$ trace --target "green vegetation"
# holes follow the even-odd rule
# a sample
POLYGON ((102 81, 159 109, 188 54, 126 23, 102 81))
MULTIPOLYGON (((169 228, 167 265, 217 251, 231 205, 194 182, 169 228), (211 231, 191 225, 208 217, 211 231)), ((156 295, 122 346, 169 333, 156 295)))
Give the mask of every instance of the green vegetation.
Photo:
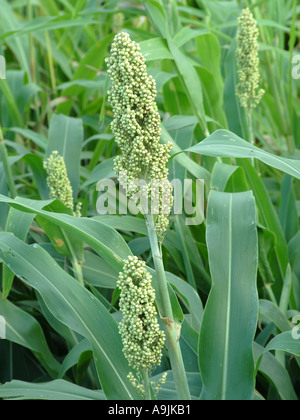
POLYGON ((0 56, 0 73, 0 339, 0 399, 73 400, 298 400, 300 396, 300 126, 300 9, 297 0, 194 0, 105 1, 91 0, 0 0, 0 56), (168 181, 186 182, 186 196, 175 195, 171 215, 158 193, 158 213, 124 212, 124 188, 136 176, 146 182, 148 202, 153 179, 166 181, 162 191, 171 189, 168 181), (105 206, 113 204, 115 214, 100 215, 99 205, 100 190, 105 206), (106 191, 98 182, 109 179, 116 189, 106 191), (197 204, 202 224, 188 210, 197 204), (198 194, 202 184, 195 180, 204 180, 203 197, 198 194), (121 176, 124 169, 130 173, 126 180, 121 176), (182 203, 184 212, 176 211, 182 203))

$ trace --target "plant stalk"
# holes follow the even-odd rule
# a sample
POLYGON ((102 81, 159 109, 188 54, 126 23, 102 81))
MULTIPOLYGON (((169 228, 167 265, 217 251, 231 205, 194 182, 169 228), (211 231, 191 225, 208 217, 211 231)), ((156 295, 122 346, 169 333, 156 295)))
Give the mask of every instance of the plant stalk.
POLYGON ((72 263, 74 271, 75 271, 76 277, 79 283, 82 287, 85 287, 83 274, 82 270, 82 266, 81 265, 78 261, 76 257, 74 256, 72 259, 72 263))
POLYGON ((7 183, 11 194, 12 198, 16 198, 17 194, 17 192, 14 181, 12 173, 10 164, 9 163, 7 150, 4 141, 3 134, 1 126, 0 127, 0 160, 2 161, 4 169, 6 176, 7 183))
POLYGON ((83 273, 82 266, 78 260, 76 256, 71 243, 66 233, 62 230, 67 244, 70 250, 72 257, 71 256, 71 261, 75 274, 77 280, 82 287, 85 287, 84 278, 83 273))
POLYGON ((158 290, 157 291, 159 299, 159 309, 166 336, 166 342, 173 372, 178 396, 181 400, 190 400, 191 398, 186 375, 183 360, 176 329, 176 324, 174 318, 168 289, 168 285, 164 268, 161 249, 159 245, 154 223, 153 215, 147 215, 146 220, 148 232, 157 279, 158 290))
POLYGON ((149 378, 149 374, 148 369, 144 368, 143 369, 143 380, 145 392, 145 399, 149 401, 152 400, 151 393, 150 382, 149 378))
POLYGON ((52 55, 50 38, 49 33, 48 31, 45 31, 45 35, 47 47, 48 57, 49 67, 51 80, 52 88, 55 92, 57 87, 55 72, 55 68, 52 55))
POLYGON ((294 119, 293 100, 293 81, 291 76, 292 72, 292 62, 294 50, 296 42, 296 30, 297 8, 297 0, 293 0, 292 7, 292 23, 290 32, 289 51, 290 56, 289 63, 290 61, 289 72, 288 97, 288 108, 290 112, 290 118, 291 134, 287 136, 287 142, 288 150, 291 154, 295 153, 295 142, 293 134, 293 128, 295 117, 294 119))
MULTIPOLYGON (((30 52, 30 61, 31 75, 31 79, 33 83, 37 83, 36 70, 36 62, 34 48, 34 41, 33 34, 31 33, 29 34, 30 52)), ((27 0, 27 17, 30 23, 33 19, 33 13, 32 0, 27 0)))
MULTIPOLYGON (((252 145, 256 144, 255 143, 254 133, 253 128, 253 122, 252 113, 247 111, 246 112, 247 127, 248 133, 248 142, 252 145)), ((251 163, 254 168, 255 166, 255 162, 254 158, 251 158, 251 163)))
POLYGON ((254 145, 254 141, 253 124, 252 113, 250 112, 246 112, 247 121, 248 137, 248 142, 252 145, 254 145))

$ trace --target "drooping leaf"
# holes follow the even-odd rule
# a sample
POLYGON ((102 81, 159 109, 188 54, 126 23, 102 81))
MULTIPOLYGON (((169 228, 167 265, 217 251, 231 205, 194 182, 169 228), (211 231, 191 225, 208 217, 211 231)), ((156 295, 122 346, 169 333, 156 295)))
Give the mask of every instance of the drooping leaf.
POLYGON ((112 399, 132 399, 137 398, 137 393, 130 384, 128 378, 129 368, 122 350, 122 343, 117 324, 105 307, 89 292, 57 265, 47 252, 37 245, 31 246, 25 244, 10 233, 0 233, 0 256, 17 276, 25 283, 38 291, 49 310, 58 320, 89 340, 93 350, 95 363, 100 381, 107 398, 112 399))
POLYGON ((265 351, 278 350, 300 357, 300 349, 299 334, 294 334, 294 336, 292 331, 287 331, 281 334, 280 334, 273 338, 270 343, 266 346, 265 351))
POLYGON ((0 398, 11 400, 39 400, 72 401, 106 400, 103 391, 92 391, 63 380, 57 380, 52 382, 38 384, 22 382, 23 381, 13 381, 4 385, 0 386, 0 398))
POLYGON ((186 151, 214 157, 249 158, 255 158, 270 166, 288 174, 300 180, 300 162, 297 160, 281 157, 264 151, 264 150, 254 146, 239 137, 235 134, 226 130, 219 130, 201 142, 186 151))
POLYGON ((51 352, 48 346, 42 329, 38 322, 30 315, 7 300, 0 300, 0 314, 5 320, 6 340, 13 342, 32 351, 40 361, 45 368, 54 379, 58 377, 58 373, 60 368, 60 365, 51 352))

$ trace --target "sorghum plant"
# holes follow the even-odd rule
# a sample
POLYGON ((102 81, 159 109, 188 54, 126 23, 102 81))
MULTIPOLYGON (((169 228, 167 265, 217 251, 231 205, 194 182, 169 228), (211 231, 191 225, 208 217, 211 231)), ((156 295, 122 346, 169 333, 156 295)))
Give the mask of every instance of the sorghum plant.
POLYGON ((171 205, 165 207, 163 198, 166 194, 171 196, 171 186, 167 179, 168 175, 167 163, 172 145, 164 145, 160 144, 161 131, 160 126, 160 118, 155 100, 156 94, 156 85, 154 79, 147 74, 145 59, 141 53, 139 45, 130 39, 128 33, 120 33, 115 37, 111 50, 111 56, 107 60, 108 70, 112 83, 112 88, 109 95, 115 117, 112 128, 122 153, 115 161, 116 172, 120 174, 120 183, 124 184, 131 180, 140 179, 145 180, 148 186, 147 193, 150 199, 153 188, 159 191, 158 203, 158 216, 156 222, 150 211, 146 215, 147 226, 158 283, 158 292, 160 296, 161 306, 160 311, 166 334, 166 340, 179 396, 183 399, 189 399, 190 396, 185 372, 169 295, 167 282, 163 264, 161 246, 164 234, 169 224, 168 216, 171 210, 171 205), (158 183, 164 187, 156 189, 158 183))
POLYGON ((252 112, 259 104, 264 94, 264 89, 259 89, 260 77, 260 73, 259 66, 260 62, 258 53, 259 49, 258 39, 259 33, 256 21, 248 7, 242 11, 240 18, 239 16, 238 25, 237 42, 238 46, 236 54, 238 63, 238 71, 239 83, 237 87, 237 95, 240 101, 241 106, 245 109, 249 133, 249 142, 254 143, 252 127, 252 112))

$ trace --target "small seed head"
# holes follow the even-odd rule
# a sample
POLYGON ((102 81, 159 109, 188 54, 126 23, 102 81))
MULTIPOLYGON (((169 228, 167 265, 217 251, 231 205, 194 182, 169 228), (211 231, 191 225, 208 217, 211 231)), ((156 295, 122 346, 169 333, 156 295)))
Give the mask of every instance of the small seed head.
POLYGON ((247 113, 251 113, 259 104, 264 94, 264 90, 259 89, 260 75, 259 66, 260 62, 258 53, 259 49, 258 39, 259 35, 259 32, 256 21, 248 8, 243 10, 239 20, 237 39, 238 46, 236 56, 237 54, 239 83, 237 87, 237 95, 243 108, 245 109, 247 113))
POLYGON ((64 159, 57 151, 54 151, 49 158, 44 161, 44 167, 47 173, 47 183, 49 187, 50 191, 50 198, 60 200, 65 206, 69 208, 73 211, 75 216, 80 217, 81 213, 81 204, 78 204, 74 212, 73 190, 70 181, 68 177, 67 170, 64 159))

